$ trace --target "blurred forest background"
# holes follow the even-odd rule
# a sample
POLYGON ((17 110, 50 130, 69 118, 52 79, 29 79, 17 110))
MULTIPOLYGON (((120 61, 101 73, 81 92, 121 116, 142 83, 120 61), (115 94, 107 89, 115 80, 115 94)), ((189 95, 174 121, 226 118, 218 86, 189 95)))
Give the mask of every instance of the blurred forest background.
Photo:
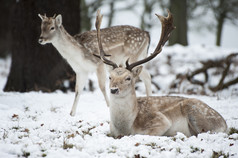
MULTIPOLYGON (((0 17, 0 57, 4 58, 11 55, 12 59, 11 67, 7 82, 4 91, 16 91, 23 92, 35 90, 40 90, 50 92, 59 89, 65 91, 69 89, 73 90, 75 77, 74 73, 67 63, 63 59, 53 46, 50 44, 43 46, 37 43, 40 33, 40 29, 41 19, 36 15, 46 13, 47 16, 52 16, 55 14, 61 14, 63 18, 63 24, 67 31, 72 35, 93 29, 94 21, 97 9, 102 8, 107 8, 108 12, 104 14, 106 26, 110 27, 117 18, 114 14, 119 14, 126 11, 130 11, 137 15, 140 22, 140 28, 150 31, 153 26, 154 13, 158 13, 156 9, 160 8, 161 14, 166 15, 166 7, 173 13, 176 29, 173 33, 169 41, 169 45, 180 44, 185 46, 189 45, 188 35, 189 25, 189 21, 194 20, 201 24, 197 26, 199 31, 201 27, 212 31, 215 35, 216 39, 213 44, 218 46, 222 45, 222 32, 226 23, 237 26, 238 22, 238 0, 196 0, 192 1, 186 0, 100 0, 0 0, 0 8, 1 12, 0 17), (205 22, 200 19, 204 16, 212 16, 212 21, 205 22), (124 3, 128 5, 118 7, 117 3, 124 3), (66 80, 70 80, 69 84, 64 84, 66 80)), ((228 61, 228 57, 222 60, 217 66, 226 69, 230 66, 229 61, 225 67, 224 63, 228 61)), ((221 89, 226 74, 223 70, 224 75, 220 87, 218 86, 216 90, 221 89)), ((192 74, 185 76, 193 83, 192 74)), ((238 78, 231 83, 236 85, 238 78)), ((195 82, 193 84, 203 84, 195 82)))

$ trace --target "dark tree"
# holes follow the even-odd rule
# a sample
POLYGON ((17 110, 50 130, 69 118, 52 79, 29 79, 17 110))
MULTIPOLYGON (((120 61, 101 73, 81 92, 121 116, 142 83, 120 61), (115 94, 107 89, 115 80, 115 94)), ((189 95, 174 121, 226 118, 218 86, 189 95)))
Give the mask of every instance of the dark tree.
POLYGON ((228 21, 234 24, 236 24, 238 20, 238 1, 236 0, 209 0, 210 4, 208 5, 212 10, 214 14, 215 18, 217 22, 216 29, 216 45, 219 46, 221 45, 222 33, 222 32, 225 22, 229 22, 228 21))
POLYGON ((81 25, 80 29, 82 29, 79 31, 83 32, 86 31, 91 30, 91 25, 92 27, 91 20, 96 14, 96 12, 103 4, 102 5, 103 0, 93 0, 89 2, 86 0, 80 0, 80 8, 81 12, 80 13, 81 25))
POLYGON ((64 87, 63 81, 74 75, 73 71, 56 50, 50 43, 44 46, 38 44, 38 39, 40 34, 40 30, 41 20, 38 16, 38 13, 45 14, 49 16, 53 16, 55 14, 61 14, 63 18, 63 24, 66 30, 72 35, 78 33, 80 29, 80 0, 20 0, 14 4, 13 11, 10 19, 11 23, 12 43, 12 61, 11 68, 7 83, 4 90, 7 91, 18 91, 22 92, 34 90, 52 91, 64 87))
POLYGON ((174 24, 176 27, 176 28, 171 35, 171 36, 169 40, 169 45, 172 45, 178 43, 184 45, 188 45, 187 36, 187 0, 170 0, 170 10, 172 13, 174 17, 174 24))
POLYGON ((10 27, 10 19, 11 9, 13 5, 15 2, 15 0, 0 0, 0 12, 1 10, 0 17, 0 21, 1 19, 0 26, 0 57, 4 57, 10 52, 11 42, 11 35, 10 37, 11 30, 9 29, 10 27))
POLYGON ((151 29, 152 25, 151 23, 153 7, 157 1, 152 0, 154 1, 143 0, 143 4, 144 8, 141 18, 141 21, 140 28, 144 30, 148 30, 151 29))
POLYGON ((110 9, 109 16, 108 20, 109 19, 108 21, 108 25, 106 26, 111 27, 113 19, 115 12, 115 4, 114 6, 115 2, 114 0, 110 2, 109 3, 110 9))

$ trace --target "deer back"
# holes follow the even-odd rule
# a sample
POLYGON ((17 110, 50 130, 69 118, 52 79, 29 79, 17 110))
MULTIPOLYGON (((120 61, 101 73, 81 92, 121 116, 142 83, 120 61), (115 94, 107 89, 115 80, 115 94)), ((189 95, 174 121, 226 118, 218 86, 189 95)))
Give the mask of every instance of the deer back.
MULTIPOLYGON (((122 25, 120 26, 115 26, 107 28, 101 29, 101 34, 102 44, 106 54, 111 55, 111 56, 115 62, 117 61, 118 57, 119 56, 123 56, 126 58, 123 62, 130 57, 131 58, 137 58, 141 55, 142 51, 146 49, 147 50, 150 42, 150 38, 149 33, 138 28, 131 26, 126 25, 122 25)), ((97 39, 97 34, 96 30, 92 30, 94 31, 88 31, 74 36, 77 41, 91 54, 95 54, 99 55, 99 49, 97 39)), ((137 60, 135 59, 130 59, 133 60, 137 60)), ((146 54, 143 56, 146 56, 147 52, 146 54)))

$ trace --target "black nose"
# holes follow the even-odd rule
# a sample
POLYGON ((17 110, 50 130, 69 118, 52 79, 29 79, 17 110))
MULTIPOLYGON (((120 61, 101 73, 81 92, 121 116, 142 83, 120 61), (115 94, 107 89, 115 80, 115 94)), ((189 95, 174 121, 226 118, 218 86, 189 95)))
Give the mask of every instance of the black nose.
POLYGON ((113 94, 117 94, 119 91, 119 89, 117 88, 113 88, 115 89, 111 89, 111 93, 113 94))
POLYGON ((38 41, 40 44, 43 42, 43 37, 40 37, 38 41))

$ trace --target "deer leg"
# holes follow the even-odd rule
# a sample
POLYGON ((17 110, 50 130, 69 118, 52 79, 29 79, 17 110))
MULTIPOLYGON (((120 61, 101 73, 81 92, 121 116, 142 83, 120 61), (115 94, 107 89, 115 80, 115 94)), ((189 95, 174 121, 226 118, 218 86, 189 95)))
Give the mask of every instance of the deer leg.
POLYGON ((226 132, 227 126, 225 121, 222 117, 221 115, 204 103, 198 100, 192 99, 188 99, 187 102, 187 118, 191 134, 194 135, 196 135, 203 132, 209 132, 207 131, 214 132, 226 132))
POLYGON ((167 133, 170 128, 172 127, 172 123, 165 115, 160 112, 157 112, 157 117, 153 119, 150 122, 149 121, 147 126, 152 128, 149 128, 147 129, 149 133, 149 135, 156 135, 160 136, 165 135, 167 136, 168 133, 167 133))
POLYGON ((105 65, 103 63, 99 65, 97 69, 97 76, 100 89, 102 92, 106 101, 108 108, 109 106, 109 101, 108 96, 107 96, 105 87, 106 77, 105 65))
POLYGON ((78 102, 80 95, 85 85, 86 81, 88 77, 88 74, 86 73, 76 73, 76 80, 75 93, 75 97, 74 101, 70 114, 71 116, 75 116, 78 102))
POLYGON ((145 85, 146 91, 147 96, 151 96, 152 95, 151 82, 151 77, 148 71, 143 67, 142 72, 141 70, 140 76, 139 76, 141 80, 142 80, 145 85))

